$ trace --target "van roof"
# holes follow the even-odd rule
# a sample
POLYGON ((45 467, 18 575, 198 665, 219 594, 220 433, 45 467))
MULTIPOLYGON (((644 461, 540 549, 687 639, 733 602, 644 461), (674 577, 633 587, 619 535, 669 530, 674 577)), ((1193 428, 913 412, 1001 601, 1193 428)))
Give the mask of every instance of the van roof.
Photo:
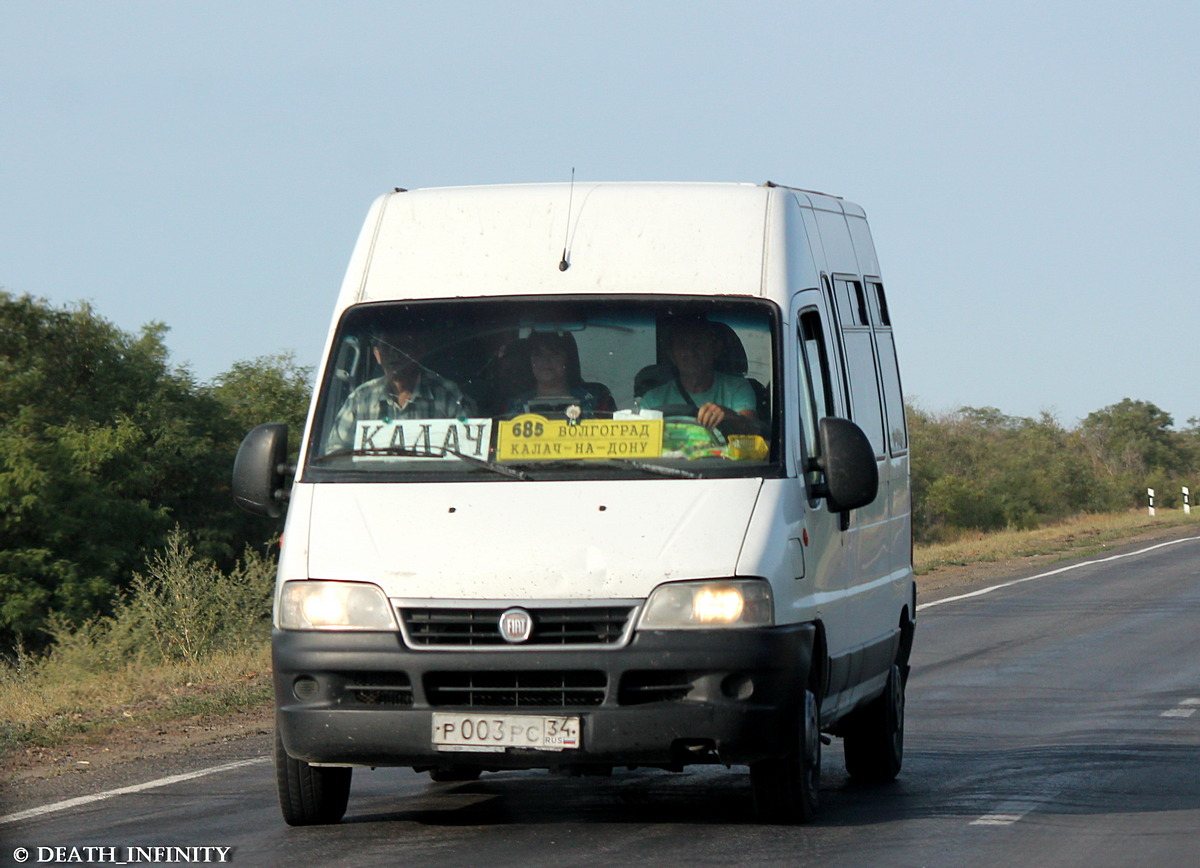
POLYGON ((542 294, 653 293, 760 295, 769 220, 782 220, 783 209, 769 207, 775 197, 794 194, 803 206, 861 215, 861 208, 835 198, 771 184, 662 182, 563 182, 398 190, 380 197, 371 210, 350 266, 339 307, 365 301, 542 294))
POLYGON ((763 183, 707 181, 703 182, 669 181, 541 182, 486 185, 457 185, 421 188, 395 188, 394 194, 413 193, 440 193, 452 191, 470 191, 471 195, 504 194, 508 191, 531 188, 559 188, 567 190, 596 187, 627 188, 661 188, 667 190, 680 187, 701 188, 710 188, 717 191, 738 188, 744 190, 780 189, 804 195, 810 205, 822 210, 839 211, 864 216, 861 208, 840 196, 767 180, 763 183))

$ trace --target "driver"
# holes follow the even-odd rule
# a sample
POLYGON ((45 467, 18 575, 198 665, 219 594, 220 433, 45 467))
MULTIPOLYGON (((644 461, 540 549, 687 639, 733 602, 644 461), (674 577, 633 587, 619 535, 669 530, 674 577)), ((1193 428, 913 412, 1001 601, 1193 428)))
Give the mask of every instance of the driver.
POLYGON ((348 397, 338 413, 326 445, 326 454, 353 448, 358 420, 378 420, 387 423, 397 420, 468 417, 474 413, 474 406, 455 383, 440 376, 420 363, 428 348, 427 334, 414 328, 377 335, 373 341, 372 354, 383 370, 383 375, 361 384, 348 397))
POLYGON ((678 374, 673 380, 647 391, 641 405, 651 409, 683 405, 694 411, 698 423, 711 430, 718 428, 725 434, 754 434, 760 431, 754 390, 745 378, 715 370, 713 366, 721 351, 720 340, 708 320, 691 319, 678 321, 669 326, 666 343, 667 353, 678 374))

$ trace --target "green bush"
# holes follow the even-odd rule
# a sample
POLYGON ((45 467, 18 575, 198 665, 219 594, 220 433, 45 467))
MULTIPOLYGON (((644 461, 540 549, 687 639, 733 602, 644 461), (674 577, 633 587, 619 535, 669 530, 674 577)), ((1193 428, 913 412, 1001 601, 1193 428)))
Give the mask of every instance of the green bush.
POLYGON ((135 632, 140 628, 151 636, 162 659, 197 663, 206 653, 237 643, 265 639, 268 634, 274 578, 273 564, 249 548, 242 559, 229 573, 222 572, 212 560, 198 556, 178 527, 168 538, 166 548, 152 555, 147 564, 147 572, 135 574, 130 595, 114 619, 116 623, 129 622, 126 629, 135 632))
POLYGON ((53 667, 57 673, 111 671, 142 663, 177 662, 200 665, 212 653, 240 646, 266 642, 269 637, 275 566, 273 559, 249 549, 231 571, 221 571, 211 559, 198 556, 184 531, 177 528, 169 536, 167 546, 147 559, 145 573, 136 573, 129 591, 121 594, 111 615, 97 616, 77 624, 60 615, 52 616, 47 630, 52 643, 41 657, 29 654, 21 644, 7 662, 4 675, 8 679, 24 677, 40 668, 53 667))

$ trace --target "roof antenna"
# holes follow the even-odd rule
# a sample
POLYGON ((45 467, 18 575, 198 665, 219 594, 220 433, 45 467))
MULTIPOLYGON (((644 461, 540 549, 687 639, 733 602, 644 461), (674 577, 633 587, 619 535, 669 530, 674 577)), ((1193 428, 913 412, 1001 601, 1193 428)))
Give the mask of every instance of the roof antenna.
POLYGON ((571 266, 568 257, 568 250, 570 226, 571 212, 573 197, 573 189, 575 173, 575 167, 572 167, 569 194, 568 209, 564 239, 564 245, 562 257, 558 266, 560 271, 564 272, 571 266))

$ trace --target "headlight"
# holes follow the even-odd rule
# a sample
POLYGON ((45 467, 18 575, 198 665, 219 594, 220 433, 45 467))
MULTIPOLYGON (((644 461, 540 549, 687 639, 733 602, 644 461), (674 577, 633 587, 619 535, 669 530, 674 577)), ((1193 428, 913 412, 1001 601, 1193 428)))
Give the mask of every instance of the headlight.
POLYGON ((739 628, 769 626, 773 625, 773 600, 770 587, 764 580, 727 580, 663 584, 655 589, 647 601, 639 626, 643 629, 688 629, 739 628))
POLYGON ((280 628, 290 630, 396 630, 396 624, 389 602, 381 589, 374 584, 309 580, 284 583, 280 601, 280 628))

